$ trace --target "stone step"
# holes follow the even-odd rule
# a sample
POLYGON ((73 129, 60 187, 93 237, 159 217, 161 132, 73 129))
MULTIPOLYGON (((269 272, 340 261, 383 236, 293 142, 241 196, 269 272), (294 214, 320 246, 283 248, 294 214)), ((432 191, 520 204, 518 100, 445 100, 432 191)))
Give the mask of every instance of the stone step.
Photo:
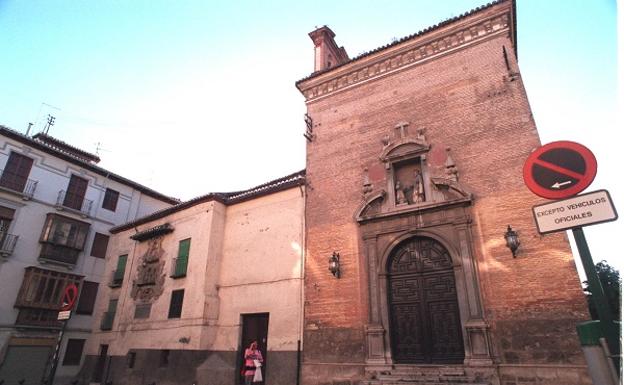
POLYGON ((468 384, 473 385, 492 385, 488 382, 481 382, 483 381, 475 382, 451 382, 429 381, 423 382, 417 381, 391 380, 393 381, 381 380, 367 380, 360 383, 363 385, 464 385, 468 384))
POLYGON ((391 381, 400 381, 423 382, 438 382, 447 384, 460 383, 464 384, 469 383, 474 383, 475 378, 470 376, 451 376, 429 375, 418 375, 412 374, 394 373, 390 374, 383 374, 378 376, 378 380, 391 381))
POLYGON ((429 374, 433 375, 450 376, 461 376, 465 375, 465 369, 461 366, 457 367, 451 366, 433 366, 429 367, 425 366, 401 365, 395 365, 394 369, 392 369, 392 373, 407 373, 405 374, 419 373, 424 375, 429 374))
POLYGON ((361 385, 464 385, 468 384, 473 385, 492 385, 489 383, 481 382, 472 382, 468 383, 464 382, 444 382, 436 381, 428 382, 397 380, 366 380, 361 382, 361 385))

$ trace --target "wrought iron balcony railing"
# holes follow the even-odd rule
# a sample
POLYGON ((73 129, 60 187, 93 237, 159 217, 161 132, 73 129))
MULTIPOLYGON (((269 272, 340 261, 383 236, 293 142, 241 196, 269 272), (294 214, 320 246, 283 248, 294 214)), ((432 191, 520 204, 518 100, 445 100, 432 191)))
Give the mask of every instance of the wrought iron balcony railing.
POLYGON ((17 174, 0 169, 0 188, 21 194, 23 199, 32 199, 38 183, 38 181, 26 178, 17 174))
POLYGON ((10 256, 13 252, 19 236, 11 234, 4 232, 0 232, 0 255, 4 257, 10 256))
POLYGON ((94 201, 86 199, 81 195, 71 193, 64 190, 60 190, 58 194, 56 205, 59 208, 68 208, 79 211, 82 215, 86 217, 90 216, 91 209, 94 201))

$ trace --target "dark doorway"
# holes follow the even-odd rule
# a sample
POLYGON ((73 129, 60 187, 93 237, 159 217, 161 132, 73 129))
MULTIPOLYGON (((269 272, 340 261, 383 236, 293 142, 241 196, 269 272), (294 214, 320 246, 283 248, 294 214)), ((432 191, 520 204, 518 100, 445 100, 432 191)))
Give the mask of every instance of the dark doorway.
MULTIPOLYGON (((267 351, 268 326, 269 320, 269 313, 260 313, 256 314, 250 314, 242 315, 242 343, 240 351, 240 359, 238 360, 239 370, 244 367, 244 351, 250 345, 252 341, 257 341, 260 352, 261 351, 264 361, 262 368, 263 381, 254 383, 260 385, 264 385, 266 378, 266 370, 268 362, 267 351)), ((239 375, 240 379, 239 383, 244 385, 244 377, 239 375)))
POLYGON ((102 383, 104 375, 105 365, 106 365, 107 357, 108 345, 100 345, 100 351, 93 373, 91 381, 97 383, 102 383))
POLYGON ((4 360, 0 367, 0 382, 7 385, 12 384, 35 385, 41 384, 46 374, 47 365, 52 351, 50 346, 15 346, 9 345, 4 360))
POLYGON ((388 289, 392 352, 395 363, 411 363, 440 364, 462 363, 464 358, 463 343, 452 261, 448 251, 438 242, 430 238, 414 237, 400 244, 392 253, 388 261, 388 289))

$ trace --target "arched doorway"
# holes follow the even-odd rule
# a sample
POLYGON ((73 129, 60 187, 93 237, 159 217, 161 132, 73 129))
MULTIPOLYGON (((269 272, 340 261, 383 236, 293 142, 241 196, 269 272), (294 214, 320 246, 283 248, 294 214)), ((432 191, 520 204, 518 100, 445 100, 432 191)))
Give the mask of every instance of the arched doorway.
POLYGON ((464 358, 463 341, 452 260, 447 250, 436 240, 425 237, 413 237, 399 244, 392 252, 387 264, 389 313, 392 355, 395 363, 420 363, 437 364, 462 363, 464 358))

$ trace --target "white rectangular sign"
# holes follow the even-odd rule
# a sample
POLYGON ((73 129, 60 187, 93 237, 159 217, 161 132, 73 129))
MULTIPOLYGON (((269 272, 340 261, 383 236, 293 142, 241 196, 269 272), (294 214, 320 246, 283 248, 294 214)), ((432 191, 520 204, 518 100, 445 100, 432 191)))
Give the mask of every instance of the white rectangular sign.
POLYGON ((67 320, 70 318, 71 312, 70 310, 66 311, 59 311, 58 315, 57 320, 67 320))
POLYGON ((544 234, 558 231, 616 220, 618 216, 609 194, 605 189, 589 193, 575 196, 571 198, 533 207, 533 212, 535 220, 539 233, 544 234))

